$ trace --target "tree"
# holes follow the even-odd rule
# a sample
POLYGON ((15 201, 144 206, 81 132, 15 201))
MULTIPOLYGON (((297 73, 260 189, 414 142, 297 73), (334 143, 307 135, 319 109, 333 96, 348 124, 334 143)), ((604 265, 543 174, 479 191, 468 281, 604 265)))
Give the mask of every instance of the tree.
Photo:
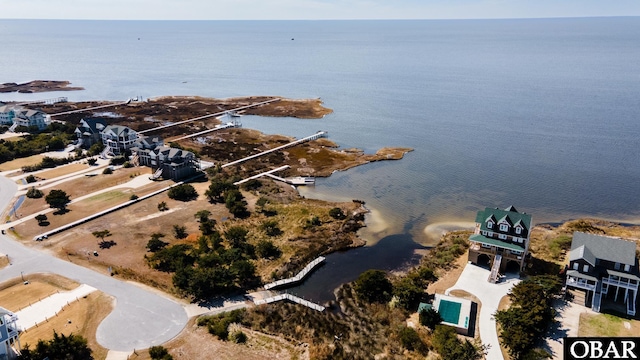
POLYGON ((411 351, 417 351, 423 354, 427 354, 428 350, 426 346, 420 337, 416 330, 410 327, 403 326, 400 329, 398 336, 403 347, 411 351))
POLYGON ((158 203, 158 205, 157 207, 159 211, 164 211, 168 210, 168 207, 166 202, 162 201, 163 202, 158 203))
POLYGON ((239 190, 235 189, 228 190, 225 195, 225 204, 227 208, 234 216, 234 217, 241 218, 247 217, 248 213, 247 208, 247 203, 242 194, 239 190))
POLYGON ((26 194, 27 199, 28 198, 40 198, 44 196, 43 192, 41 190, 34 188, 36 187, 30 187, 26 194))
POLYGON ((106 230, 96 231, 92 232, 92 236, 93 235, 97 238, 98 238, 102 241, 104 241, 104 238, 112 235, 109 230, 104 229, 106 230))
POLYGON ((160 233, 155 233, 151 235, 151 239, 147 242, 146 248, 150 251, 155 253, 156 252, 161 250, 165 248, 169 243, 162 241, 161 238, 165 236, 164 234, 160 233))
POLYGON ((443 360, 478 360, 483 358, 486 347, 478 343, 474 343, 468 340, 461 341, 458 337, 454 328, 444 325, 437 325, 432 336, 432 344, 435 349, 443 360))
POLYGON ((25 180, 28 183, 32 183, 37 181, 36 177, 34 175, 30 175, 26 177, 25 180))
POLYGON ((52 208, 56 209, 61 213, 65 212, 67 206, 71 201, 68 195, 62 190, 57 190, 53 189, 49 193, 45 198, 46 203, 52 208))
POLYGON ((183 226, 175 224, 176 225, 173 225, 174 234, 177 239, 183 239, 187 237, 188 235, 186 231, 186 226, 183 226))
POLYGON ((87 162, 89 166, 93 166, 97 163, 97 159, 95 158, 91 158, 87 159, 87 162))
POLYGON ((45 226, 47 221, 47 216, 44 214, 40 214, 35 217, 35 218, 38 222, 38 225, 43 226, 45 226))
POLYGON ((346 216, 342 210, 342 209, 338 207, 333 207, 335 208, 330 209, 329 214, 332 218, 336 219, 341 220, 346 218, 346 216))
POLYGON ((69 336, 61 335, 54 331, 54 335, 53 339, 47 341, 39 340, 34 350, 31 350, 27 344, 16 359, 23 360, 41 360, 45 358, 53 359, 74 360, 90 360, 94 358, 91 355, 92 350, 88 346, 87 341, 83 336, 71 334, 69 336))
POLYGON ((248 230, 241 226, 233 226, 228 229, 225 233, 225 237, 232 247, 238 247, 242 244, 246 242, 246 239, 248 234, 248 230))
POLYGON ((354 288, 359 298, 371 303, 374 302, 385 303, 390 300, 393 291, 393 287, 390 281, 388 280, 384 271, 371 269, 362 273, 355 282, 354 288))
POLYGON ((208 210, 204 209, 199 211, 193 216, 200 222, 203 222, 209 219, 209 217, 211 214, 212 213, 208 210))
POLYGON ((438 311, 433 308, 423 309, 419 312, 419 320, 421 325, 426 326, 433 331, 443 320, 438 311))
POLYGON ((510 355, 516 359, 521 359, 527 356, 535 356, 534 346, 544 337, 556 314, 551 304, 554 296, 560 289, 559 278, 547 276, 534 276, 515 285, 508 294, 513 303, 509 309, 499 311, 495 313, 495 319, 501 326, 501 331, 499 335, 503 343, 509 350, 510 355))
POLYGON ((113 173, 113 169, 110 167, 108 167, 104 169, 102 173, 103 174, 109 175, 113 173))
POLYGON ((198 193, 192 185, 188 184, 182 184, 169 189, 168 194, 169 198, 176 200, 184 201, 188 201, 196 199, 198 197, 198 193))
POLYGON ((407 276, 394 284, 393 289, 393 295, 398 299, 398 303, 403 309, 408 310, 415 309, 417 306, 421 297, 424 292, 419 282, 414 281, 411 277, 407 276))
POLYGON ((152 346, 149 350, 149 354, 152 360, 173 360, 173 356, 169 354, 167 349, 162 346, 152 346))
POLYGON ((262 240, 257 243, 256 250, 257 255, 261 258, 270 259, 278 259, 281 255, 281 250, 270 241, 262 240))
POLYGON ((209 201, 213 203, 220 202, 224 200, 223 194, 228 190, 233 188, 237 189, 237 187, 229 182, 221 179, 218 175, 212 179, 209 187, 205 194, 209 199, 209 201))
POLYGON ((260 225, 261 229, 264 230, 267 235, 267 236, 274 237, 278 236, 282 234, 282 230, 278 227, 278 223, 277 220, 267 220, 260 225))

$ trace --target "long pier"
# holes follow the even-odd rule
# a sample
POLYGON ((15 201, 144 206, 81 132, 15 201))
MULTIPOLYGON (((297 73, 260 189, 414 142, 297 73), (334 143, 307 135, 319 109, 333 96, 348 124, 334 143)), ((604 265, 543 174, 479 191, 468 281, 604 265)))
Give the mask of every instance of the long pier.
POLYGON ((51 117, 70 114, 89 111, 105 108, 129 104, 132 100, 133 99, 128 99, 127 101, 116 103, 104 105, 93 107, 75 110, 58 113, 54 114, 50 114, 51 117))
POLYGON ((236 165, 240 163, 260 157, 268 154, 274 152, 288 148, 306 142, 327 136, 327 132, 323 131, 318 131, 317 133, 295 141, 289 143, 272 149, 267 150, 257 154, 251 155, 241 159, 225 164, 220 167, 224 168, 230 166, 236 165))
POLYGON ((175 139, 169 140, 172 141, 178 141, 194 137, 212 132, 229 128, 233 128, 241 126, 236 123, 230 123, 232 122, 221 125, 219 125, 211 129, 209 129, 192 134, 188 135, 175 139))
POLYGON ((255 179, 259 178, 263 176, 272 174, 272 173, 288 169, 291 166, 287 165, 285 165, 278 168, 264 172, 244 179, 236 182, 232 185, 239 185, 249 181, 255 179))
POLYGON ((325 307, 298 297, 287 293, 281 294, 271 297, 264 299, 254 301, 254 304, 257 305, 267 304, 279 301, 288 300, 308 307, 314 310, 321 312, 325 311, 325 307))
POLYGON ((65 97, 56 97, 58 98, 54 98, 39 100, 22 102, 15 104, 18 105, 23 105, 42 104, 47 104, 45 105, 53 104, 61 102, 67 102, 69 98, 65 97))
POLYGON ((280 280, 267 284, 263 287, 267 290, 280 286, 292 284, 302 281, 312 270, 320 264, 325 261, 325 257, 320 256, 311 262, 295 276, 290 278, 280 280))
POLYGON ((171 127, 195 121, 217 116, 222 115, 229 112, 235 112, 246 109, 278 101, 281 99, 276 98, 236 108, 215 113, 202 116, 181 121, 165 125, 159 126, 154 128, 138 131, 139 134, 143 134, 149 132, 171 127))

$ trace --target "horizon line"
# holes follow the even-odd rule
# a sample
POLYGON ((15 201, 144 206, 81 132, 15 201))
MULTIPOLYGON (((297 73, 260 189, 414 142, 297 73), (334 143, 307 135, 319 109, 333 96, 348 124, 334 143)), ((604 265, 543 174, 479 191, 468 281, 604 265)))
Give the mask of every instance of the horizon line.
POLYGON ((0 18, 0 21, 94 21, 185 21, 448 21, 483 20, 518 20, 571 19, 611 18, 627 18, 640 17, 640 15, 583 15, 581 16, 552 16, 530 17, 493 17, 471 18, 331 18, 309 19, 244 19, 240 18, 236 19, 168 19, 164 18, 158 19, 141 19, 111 18, 106 19, 98 18, 0 18))

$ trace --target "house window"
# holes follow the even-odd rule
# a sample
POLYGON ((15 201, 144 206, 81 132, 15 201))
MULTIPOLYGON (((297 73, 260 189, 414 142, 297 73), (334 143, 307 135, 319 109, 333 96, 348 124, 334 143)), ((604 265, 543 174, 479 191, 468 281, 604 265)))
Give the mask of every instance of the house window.
POLYGON ((522 228, 518 227, 516 227, 515 230, 516 234, 521 234, 522 230, 522 228))
POLYGON ((624 268, 625 273, 626 272, 630 272, 630 265, 628 264, 626 264, 624 268))
POLYGON ((484 248, 492 248, 492 246, 484 243, 483 243, 480 245, 484 248))
POLYGON ((577 262, 573 264, 573 268, 574 270, 578 270, 579 266, 579 265, 577 262))
POLYGON ((508 237, 507 236, 503 234, 499 234, 499 238, 504 240, 508 237))
POLYGON ((586 265, 586 263, 583 267, 583 272, 588 272, 589 270, 589 265, 586 265))
POLYGON ((501 224, 500 227, 500 231, 504 231, 504 232, 508 231, 508 225, 506 224, 501 224))
POLYGON ((617 262, 616 262, 614 266, 615 271, 616 270, 620 270, 621 266, 621 264, 617 262))
POLYGON ((493 237, 494 233, 493 235, 493 232, 488 232, 488 237, 493 237))
POLYGON ((487 228, 492 229, 493 225, 493 223, 491 222, 487 222, 487 228))

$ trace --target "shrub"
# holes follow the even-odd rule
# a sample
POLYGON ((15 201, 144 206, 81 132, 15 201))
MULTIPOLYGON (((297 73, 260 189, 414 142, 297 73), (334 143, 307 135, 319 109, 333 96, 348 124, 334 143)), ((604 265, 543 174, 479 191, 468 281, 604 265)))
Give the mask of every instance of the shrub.
POLYGON ((166 247, 169 243, 159 240, 165 235, 160 233, 154 233, 156 234, 152 234, 151 238, 148 242, 146 246, 147 249, 152 252, 156 252, 161 250, 166 247))
POLYGON ((173 225, 174 234, 177 239, 183 239, 187 237, 188 235, 186 231, 186 227, 184 226, 179 225, 175 224, 177 225, 173 225))
POLYGON ((271 259, 278 259, 281 255, 281 250, 270 241, 262 240, 258 242, 256 248, 256 252, 259 257, 264 258, 271 259))
POLYGON ((43 192, 41 190, 37 189, 34 186, 27 191, 26 196, 28 198, 40 198, 44 196, 43 192))
POLYGON ((341 220, 346 218, 346 216, 342 210, 342 209, 338 207, 333 207, 335 208, 330 209, 329 214, 332 218, 336 219, 341 220))
POLYGON ((230 340, 234 342, 239 344, 242 343, 246 343, 247 339, 247 335, 243 332, 239 330, 235 331, 230 335, 230 340))
POLYGON ((198 197, 198 193, 192 185, 188 184, 181 184, 170 189, 168 193, 169 198, 176 200, 184 201, 188 201, 196 199, 198 197))
POLYGON ((403 347, 411 351, 417 351, 425 354, 429 351, 426 346, 415 329, 408 327, 403 326, 400 330, 398 336, 403 347))
POLYGON ((133 194, 130 196, 130 200, 136 200, 140 197, 135 194, 133 194))
POLYGON ((129 161, 127 161, 122 164, 123 168, 129 168, 133 167, 133 163, 132 165, 129 161))
POLYGON ((391 298, 393 290, 393 287, 390 281, 388 280, 384 271, 371 269, 362 273, 355 282, 354 288, 359 298, 369 302, 375 302, 384 303, 388 302, 391 298))
POLYGON ((278 222, 275 220, 267 220, 260 225, 261 229, 264 230, 267 235, 268 236, 273 237, 278 236, 282 234, 282 230, 278 227, 278 222))
POLYGON ((173 360, 173 356, 169 354, 167 349, 162 346, 152 346, 149 350, 149 354, 152 360, 173 360))
POLYGON ((166 202, 163 201, 159 203, 157 207, 159 211, 167 211, 169 209, 166 202))
POLYGON ((89 158, 87 161, 88 165, 93 166, 97 163, 97 159, 95 158, 89 158))
POLYGON ((25 180, 28 183, 32 183, 37 181, 37 180, 34 175, 30 175, 26 177, 25 180))
POLYGON ((113 171, 111 167, 108 167, 104 169, 102 173, 102 174, 106 174, 108 175, 113 173, 113 171))

